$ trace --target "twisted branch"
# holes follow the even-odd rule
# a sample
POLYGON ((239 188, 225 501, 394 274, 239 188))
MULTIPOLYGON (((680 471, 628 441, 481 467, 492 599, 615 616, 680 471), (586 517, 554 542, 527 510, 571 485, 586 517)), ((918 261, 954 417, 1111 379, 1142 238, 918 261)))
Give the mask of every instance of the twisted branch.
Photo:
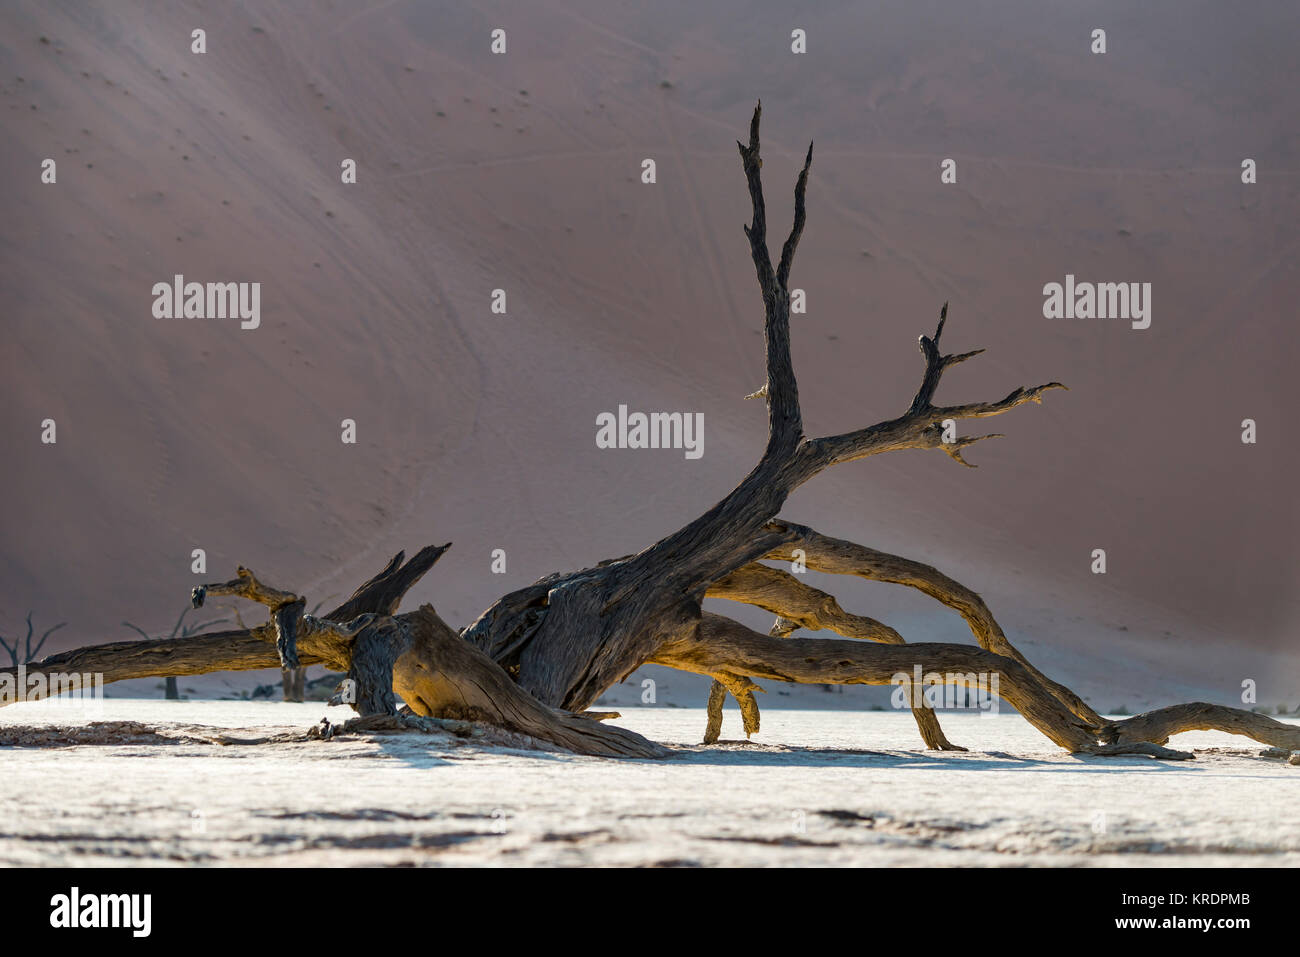
MULTIPOLYGON (((707 596, 742 602, 760 607, 778 616, 768 634, 775 637, 786 637, 799 627, 814 631, 828 629, 846 637, 888 644, 905 644, 904 638, 892 628, 874 619, 845 612, 834 596, 806 584, 791 573, 755 562, 739 569, 710 586, 707 596)), ((933 709, 921 703, 911 709, 926 747, 935 750, 959 751, 965 749, 951 743, 944 734, 933 709)), ((712 689, 704 743, 716 740, 715 724, 720 728, 722 700, 725 696, 712 689), (716 720, 712 708, 718 711, 716 720)), ((752 708, 757 731, 757 706, 754 702, 752 708)), ((715 679, 718 688, 726 689, 726 684, 715 679)))

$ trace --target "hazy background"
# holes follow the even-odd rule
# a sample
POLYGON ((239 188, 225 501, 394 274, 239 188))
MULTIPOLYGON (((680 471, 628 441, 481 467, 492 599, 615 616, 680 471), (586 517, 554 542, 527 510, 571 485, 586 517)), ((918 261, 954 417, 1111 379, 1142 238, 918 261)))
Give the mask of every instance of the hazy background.
MULTIPOLYGON (((742 229, 749 203, 735 145, 760 97, 771 243, 785 238, 797 165, 815 138, 807 224, 791 283, 808 291, 808 315, 794 317, 794 355, 809 434, 847 430, 899 414, 912 398, 922 364, 914 343, 951 299, 948 350, 989 349, 945 378, 940 401, 996 400, 1015 387, 1060 379, 1072 390, 967 429, 1008 433, 970 450, 971 471, 936 453, 904 452, 843 466, 800 489, 782 514, 824 532, 933 563, 982 593, 1030 658, 1105 707, 1206 696, 1234 701, 1243 677, 1260 681, 1260 702, 1300 701, 1294 365, 1300 196, 1300 9, 1293 3, 853 3, 398 3, 0 3, 0 282, 4 290, 0 635, 68 620, 55 649, 134 636, 120 622, 168 630, 197 580, 225 580, 242 561, 271 583, 318 598, 346 595, 398 550, 451 540, 456 546, 411 594, 463 627, 497 596, 543 575, 638 550, 710 507, 757 461, 766 435, 763 405, 741 399, 763 383, 760 301, 742 229), (595 448, 595 415, 623 403, 634 410, 703 411, 705 455, 595 448), (151 286, 178 273, 197 281, 262 282, 262 324, 153 319, 151 286), (1152 282, 1152 324, 1042 318, 1042 286, 1069 273, 1085 281, 1152 282), (491 289, 508 291, 508 315, 489 313, 491 289), (1109 574, 1090 574, 1090 551, 1106 548, 1109 574), (190 574, 192 548, 207 549, 208 574, 190 574), (1258 161, 1258 185, 1240 183, 1242 158, 1258 161), (341 419, 357 420, 358 445, 340 443, 341 419), (43 418, 57 420, 58 445, 39 443, 43 418), (490 574, 491 549, 506 549, 508 574, 490 574), (1092 28, 1107 29, 1108 53, 1089 52, 1092 28), (957 185, 939 183, 944 157, 958 161, 957 185), (44 157, 58 161, 57 185, 39 182, 44 157), (494 27, 507 30, 508 53, 488 52, 494 27), (340 183, 341 159, 357 160, 358 183, 340 183), (1258 445, 1239 441, 1245 417, 1258 421, 1258 445), (793 28, 807 30, 808 53, 789 52, 793 28), (189 52, 193 28, 207 30, 207 54, 189 52), (657 160, 657 184, 639 182, 645 157, 657 160)), ((910 590, 812 577, 851 610, 890 621, 911 640, 971 640, 959 618, 910 590)))

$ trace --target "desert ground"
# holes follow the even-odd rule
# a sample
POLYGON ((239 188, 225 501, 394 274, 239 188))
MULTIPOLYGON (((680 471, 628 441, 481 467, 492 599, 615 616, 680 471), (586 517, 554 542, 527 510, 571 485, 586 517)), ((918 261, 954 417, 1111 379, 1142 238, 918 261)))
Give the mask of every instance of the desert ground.
POLYGON ((346 709, 307 704, 119 699, 104 702, 99 713, 80 713, 58 702, 18 704, 0 711, 0 738, 36 742, 42 728, 133 721, 176 740, 139 741, 112 723, 90 744, 0 747, 0 865, 293 865, 942 866, 1293 866, 1300 863, 1295 791, 1300 768, 1267 757, 1249 740, 1216 733, 1178 734, 1171 745, 1198 750, 1193 762, 1064 755, 1018 716, 943 715, 944 728, 969 754, 921 751, 908 713, 768 709, 760 736, 747 743, 734 710, 727 714, 720 745, 696 745, 706 717, 700 708, 636 707, 622 709, 621 724, 673 746, 675 755, 660 761, 596 759, 501 745, 483 737, 421 734, 263 744, 214 744, 202 739, 223 735, 244 741, 346 718, 346 709))
MULTIPOLYGON (((1075 5, 938 3, 705 5, 699 4, 328 2, 14 3, 0 7, 0 289, 4 290, 0 637, 66 622, 40 654, 169 631, 195 583, 229 578, 238 563, 315 603, 335 604, 399 550, 452 541, 455 546, 407 596, 463 628, 496 598, 542 577, 638 551, 707 510, 747 474, 768 438, 762 402, 743 400, 763 383, 762 309, 742 225, 751 212, 735 144, 761 98, 769 222, 784 230, 797 166, 815 139, 806 228, 792 280, 808 297, 791 330, 806 432, 829 435, 901 414, 920 378, 917 340, 949 300, 948 347, 989 351, 945 377, 939 397, 959 403, 1059 379, 1070 388, 1000 418, 965 470, 940 454, 887 454, 838 467, 795 492, 781 515, 833 535, 930 563, 984 595, 1013 644, 1100 711, 1131 713, 1194 699, 1300 713, 1300 537, 1293 312, 1300 297, 1300 78, 1294 2, 1262 0, 1244 14, 1220 2, 1075 5), (153 318, 150 288, 174 277, 263 284, 261 326, 153 318), (1152 325, 1044 319, 1042 287, 1065 278, 1152 283, 1152 325), (597 448, 595 417, 620 406, 703 413, 705 454, 597 448), (789 54, 791 28, 807 30, 808 54, 789 54), (1110 34, 1104 57, 1087 49, 1095 26, 1110 34), (508 30, 509 53, 488 51, 496 27, 508 30), (1244 157, 1258 161, 1258 183, 1240 182, 1244 157), (1258 443, 1240 441, 1244 418, 1258 422, 1258 443), (44 419, 58 422, 58 443, 40 442, 44 419), (357 423, 357 444, 340 443, 342 420, 357 423), (957 182, 939 182, 944 159, 957 161, 957 182), (58 161, 57 183, 40 182, 44 160, 58 161), (508 292, 507 313, 490 311, 494 289, 508 292), (190 52, 194 28, 206 30, 207 52, 190 52)), ((1296 774, 1246 740, 1196 732, 1171 743, 1200 749, 1195 762, 1068 757, 1014 714, 940 716, 966 754, 922 752, 911 717, 881 708, 886 690, 769 687, 762 731, 746 743, 731 710, 721 746, 702 748, 704 679, 648 667, 605 695, 623 724, 677 749, 664 761, 613 761, 531 750, 485 733, 216 745, 212 737, 276 737, 317 724, 326 706, 243 700, 277 672, 182 678, 183 702, 162 702, 156 679, 116 684, 94 718, 39 702, 0 709, 0 864, 1300 864, 1296 774), (658 684, 657 706, 640 705, 645 678, 658 684), (88 720, 139 723, 76 732, 88 720)), ((962 619, 910 589, 809 574, 807 581, 917 642, 971 642, 962 619)), ((262 621, 262 613, 218 602, 203 616, 262 621)), ((765 632, 770 614, 708 603, 765 632)))

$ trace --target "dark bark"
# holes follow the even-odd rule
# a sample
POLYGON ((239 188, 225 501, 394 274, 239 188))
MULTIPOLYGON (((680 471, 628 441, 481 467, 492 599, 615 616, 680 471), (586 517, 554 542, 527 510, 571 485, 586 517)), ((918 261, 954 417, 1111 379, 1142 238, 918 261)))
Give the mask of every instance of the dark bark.
POLYGON ((810 440, 804 436, 797 384, 790 353, 789 274, 806 219, 806 190, 812 158, 811 144, 796 183, 794 223, 775 270, 767 249, 766 214, 760 171, 760 105, 753 113, 748 144, 738 143, 752 206, 752 221, 745 227, 763 303, 767 380, 759 392, 768 404, 768 443, 758 464, 728 496, 694 521, 634 556, 566 576, 560 576, 504 597, 464 632, 466 637, 512 672, 522 686, 547 703, 578 711, 589 707, 601 693, 651 657, 661 644, 689 636, 698 625, 701 601, 713 583, 792 539, 783 529, 770 525, 791 492, 829 466, 885 451, 910 448, 940 448, 961 462, 960 450, 978 439, 968 437, 950 445, 943 443, 940 423, 946 418, 962 419, 998 415, 1061 385, 1055 383, 1014 391, 1003 401, 939 408, 930 403, 945 369, 978 353, 943 355, 938 348, 948 311, 945 304, 935 336, 920 338, 925 368, 918 393, 904 415, 853 433, 810 440))

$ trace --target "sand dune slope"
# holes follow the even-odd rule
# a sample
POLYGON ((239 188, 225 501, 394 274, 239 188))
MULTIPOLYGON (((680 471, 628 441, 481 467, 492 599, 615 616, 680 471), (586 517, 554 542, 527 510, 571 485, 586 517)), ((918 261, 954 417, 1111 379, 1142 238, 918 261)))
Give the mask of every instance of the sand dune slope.
MULTIPOLYGON (((906 406, 919 372, 914 340, 951 299, 950 347, 990 350, 945 381, 946 399, 996 398, 1018 385, 1060 378, 1072 388, 996 423, 1009 437, 978 446, 966 471, 941 456, 911 453, 849 465, 798 492, 785 514, 830 532, 934 562, 987 595, 1014 639, 1062 677, 1136 703, 1192 694, 1232 700, 1246 677, 1259 681, 1261 701, 1299 703, 1295 445, 1285 435, 1298 395, 1292 371, 1300 162, 1294 8, 1256 4, 1248 23, 1213 4, 1160 3, 1106 13, 1112 52, 1088 54, 1089 16, 1019 4, 957 13, 938 3, 809 13, 796 25, 785 5, 765 2, 742 22, 680 2, 637 13, 596 3, 476 6, 397 4, 7 4, 0 12, 4 330, 0 440, 8 458, 0 557, 0 630, 67 619, 61 646, 130 636, 118 622, 169 627, 191 585, 190 550, 205 548, 212 580, 244 561, 268 579, 321 598, 349 590, 399 549, 452 540, 456 547, 414 594, 462 625, 507 588, 642 547, 710 506, 742 476, 763 448, 763 408, 740 398, 762 384, 761 310, 741 228, 748 202, 733 143, 760 96, 772 231, 787 222, 796 160, 811 137, 817 141, 807 230, 794 277, 810 303, 794 328, 807 430, 824 434, 888 417, 906 406), (704 413, 705 455, 595 448, 595 416, 618 407, 704 413), (151 287, 178 274, 200 281, 261 282, 262 324, 153 318, 151 287), (1042 286, 1065 278, 1152 283, 1152 324, 1042 318, 1042 286), (792 25, 809 31, 809 54, 788 52, 792 25), (489 53, 488 32, 508 28, 508 54, 489 53), (1240 184, 1242 157, 1258 159, 1259 183, 1240 184), (938 182, 943 158, 958 160, 958 183, 938 182), (1245 417, 1258 420, 1259 444, 1240 443, 1245 417), (44 418, 57 420, 58 444, 39 444, 44 418), (58 161, 57 184, 39 183, 45 157, 58 161), (189 52, 193 28, 207 30, 207 54, 189 52), (1108 552, 1106 576, 1088 571, 1096 547, 1108 552), (340 442, 341 420, 356 420, 358 443, 340 442), (490 312, 492 290, 507 291, 506 315, 490 312), (657 182, 640 182, 642 159, 656 159, 657 182), (506 574, 489 571, 494 548, 508 554, 506 574), (359 166, 355 185, 339 181, 347 158, 359 166)), ((914 640, 961 638, 961 624, 913 595, 838 583, 846 607, 892 621, 914 640)))

